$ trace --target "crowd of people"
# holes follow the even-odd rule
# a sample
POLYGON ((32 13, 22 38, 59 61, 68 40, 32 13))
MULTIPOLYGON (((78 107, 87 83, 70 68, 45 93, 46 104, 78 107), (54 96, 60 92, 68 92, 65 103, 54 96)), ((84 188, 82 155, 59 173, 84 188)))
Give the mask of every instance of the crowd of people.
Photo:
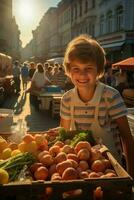
MULTIPOLYGON (((69 82, 69 80, 66 75, 64 70, 63 66, 57 63, 54 64, 54 66, 52 66, 47 62, 43 63, 45 64, 39 63, 35 64, 34 62, 27 63, 29 62, 25 62, 22 64, 20 64, 19 61, 15 61, 13 66, 13 70, 12 72, 15 85, 16 94, 18 94, 20 91, 21 87, 21 80, 22 82, 22 89, 26 91, 27 91, 27 84, 30 80, 31 84, 31 85, 29 89, 28 89, 31 93, 33 89, 34 90, 38 90, 38 91, 45 87, 45 85, 56 85, 60 87, 62 88, 60 89, 66 90, 66 84, 68 84, 69 82)), ((71 82, 69 83, 71 84, 71 82)))
POLYGON ((20 93, 21 89, 21 81, 22 83, 22 90, 25 92, 29 92, 30 94, 30 103, 35 105, 34 106, 37 108, 39 104, 38 100, 36 93, 37 90, 38 92, 45 88, 45 86, 50 85, 54 85, 60 87, 61 90, 67 90, 73 87, 73 85, 71 81, 67 76, 62 65, 58 63, 55 63, 54 66, 51 65, 47 62, 43 63, 45 64, 40 63, 30 62, 31 63, 25 62, 22 64, 18 62, 20 61, 15 61, 13 66, 13 70, 12 72, 13 76, 15 93, 18 94, 20 93), (30 82, 30 84, 27 83, 30 82), (30 87, 27 86, 30 85, 30 87))

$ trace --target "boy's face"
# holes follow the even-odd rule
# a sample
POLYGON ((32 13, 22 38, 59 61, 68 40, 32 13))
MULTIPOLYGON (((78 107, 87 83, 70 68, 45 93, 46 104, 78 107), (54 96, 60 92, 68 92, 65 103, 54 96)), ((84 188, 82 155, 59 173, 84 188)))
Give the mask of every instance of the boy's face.
POLYGON ((77 86, 78 89, 83 88, 83 89, 86 88, 90 88, 95 86, 97 78, 97 68, 96 64, 92 63, 94 62, 82 63, 78 60, 73 60, 75 61, 71 62, 70 71, 69 75, 74 85, 77 86))

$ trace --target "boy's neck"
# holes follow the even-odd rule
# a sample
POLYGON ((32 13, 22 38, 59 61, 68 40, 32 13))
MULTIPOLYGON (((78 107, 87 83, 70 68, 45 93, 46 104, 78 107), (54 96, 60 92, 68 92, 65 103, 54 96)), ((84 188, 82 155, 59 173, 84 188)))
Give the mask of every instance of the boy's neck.
POLYGON ((84 102, 86 102, 90 101, 93 97, 95 92, 96 86, 98 84, 94 85, 95 86, 91 88, 87 88, 83 89, 84 88, 80 89, 77 89, 79 98, 84 102))

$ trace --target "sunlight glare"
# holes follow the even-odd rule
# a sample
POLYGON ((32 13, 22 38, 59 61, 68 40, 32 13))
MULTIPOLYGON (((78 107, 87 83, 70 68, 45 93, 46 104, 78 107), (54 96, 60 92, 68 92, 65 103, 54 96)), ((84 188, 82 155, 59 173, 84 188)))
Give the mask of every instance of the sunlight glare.
POLYGON ((31 21, 33 17, 34 13, 33 4, 28 3, 28 1, 24 1, 24 0, 20 2, 18 10, 18 13, 21 18, 24 18, 22 19, 26 22, 24 23, 31 21))

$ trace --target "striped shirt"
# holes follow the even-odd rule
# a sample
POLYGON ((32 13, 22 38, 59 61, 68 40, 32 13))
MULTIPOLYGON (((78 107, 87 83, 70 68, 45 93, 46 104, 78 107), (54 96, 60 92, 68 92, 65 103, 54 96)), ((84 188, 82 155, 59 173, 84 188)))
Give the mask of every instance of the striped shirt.
MULTIPOLYGON (((109 134, 113 133, 114 142, 115 142, 118 147, 118 151, 122 150, 121 149, 118 126, 117 125, 115 119, 122 117, 127 115, 127 109, 122 98, 117 90, 109 86, 105 85, 101 98, 99 106, 99 110, 98 119, 100 126, 105 129, 109 134), (107 104, 106 102, 107 99, 107 104)), ((75 122, 76 129, 81 130, 90 130, 90 127, 94 119, 95 109, 95 105, 96 91, 94 94, 93 98, 89 101, 85 103, 79 98, 76 87, 75 88, 68 91, 63 95, 61 103, 60 116, 64 119, 71 120, 71 105, 75 106, 74 107, 73 117, 75 122), (73 93, 76 92, 74 96, 73 93), (72 97, 73 94, 73 98, 72 100, 71 96, 72 97)))

